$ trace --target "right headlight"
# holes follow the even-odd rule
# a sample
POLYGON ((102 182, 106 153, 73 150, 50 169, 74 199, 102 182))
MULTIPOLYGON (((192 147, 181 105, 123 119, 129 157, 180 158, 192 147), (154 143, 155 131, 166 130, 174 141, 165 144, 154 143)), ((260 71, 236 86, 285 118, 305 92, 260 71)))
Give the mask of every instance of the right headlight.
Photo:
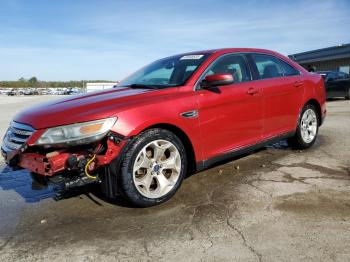
POLYGON ((105 136, 109 130, 113 127, 117 119, 116 117, 109 118, 98 120, 80 123, 50 128, 43 133, 40 138, 36 141, 35 145, 48 145, 46 146, 55 145, 70 145, 70 146, 83 144, 87 144, 98 140, 105 136))

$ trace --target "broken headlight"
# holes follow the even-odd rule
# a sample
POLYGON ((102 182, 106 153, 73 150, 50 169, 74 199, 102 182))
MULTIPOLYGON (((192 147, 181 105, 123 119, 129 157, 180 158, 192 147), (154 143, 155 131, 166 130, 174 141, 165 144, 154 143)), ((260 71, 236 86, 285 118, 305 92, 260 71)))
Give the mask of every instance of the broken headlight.
POLYGON ((43 145, 47 146, 56 145, 74 145, 87 144, 98 140, 104 137, 107 133, 114 125, 117 119, 116 117, 111 117, 111 118, 79 123, 68 125, 55 127, 47 129, 35 143, 37 145, 43 145))

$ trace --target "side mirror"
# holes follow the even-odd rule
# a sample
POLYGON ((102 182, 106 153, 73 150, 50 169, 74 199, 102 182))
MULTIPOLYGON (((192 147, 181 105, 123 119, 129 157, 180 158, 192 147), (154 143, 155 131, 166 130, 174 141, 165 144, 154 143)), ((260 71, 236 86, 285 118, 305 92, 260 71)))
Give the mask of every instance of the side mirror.
POLYGON ((207 89, 209 88, 218 86, 227 85, 234 83, 234 79, 232 75, 230 74, 212 74, 214 75, 209 75, 204 78, 201 82, 200 85, 203 89, 207 89))

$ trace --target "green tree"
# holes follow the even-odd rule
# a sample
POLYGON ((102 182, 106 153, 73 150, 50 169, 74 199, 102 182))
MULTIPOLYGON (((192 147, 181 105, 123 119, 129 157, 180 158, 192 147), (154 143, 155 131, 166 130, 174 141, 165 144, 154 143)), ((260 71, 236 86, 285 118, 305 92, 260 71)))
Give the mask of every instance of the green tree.
POLYGON ((31 77, 28 81, 31 87, 37 87, 38 85, 38 79, 34 76, 32 77, 31 77))

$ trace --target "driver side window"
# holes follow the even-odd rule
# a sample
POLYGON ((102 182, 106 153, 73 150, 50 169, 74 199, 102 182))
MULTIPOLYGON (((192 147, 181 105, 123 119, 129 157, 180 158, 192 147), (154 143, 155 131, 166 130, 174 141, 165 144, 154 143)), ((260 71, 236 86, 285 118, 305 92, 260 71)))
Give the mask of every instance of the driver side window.
POLYGON ((225 55, 218 59, 210 68, 204 76, 204 78, 209 75, 218 74, 230 74, 233 76, 234 82, 235 83, 250 81, 251 79, 250 73, 245 59, 243 55, 235 54, 231 54, 233 55, 225 55))

